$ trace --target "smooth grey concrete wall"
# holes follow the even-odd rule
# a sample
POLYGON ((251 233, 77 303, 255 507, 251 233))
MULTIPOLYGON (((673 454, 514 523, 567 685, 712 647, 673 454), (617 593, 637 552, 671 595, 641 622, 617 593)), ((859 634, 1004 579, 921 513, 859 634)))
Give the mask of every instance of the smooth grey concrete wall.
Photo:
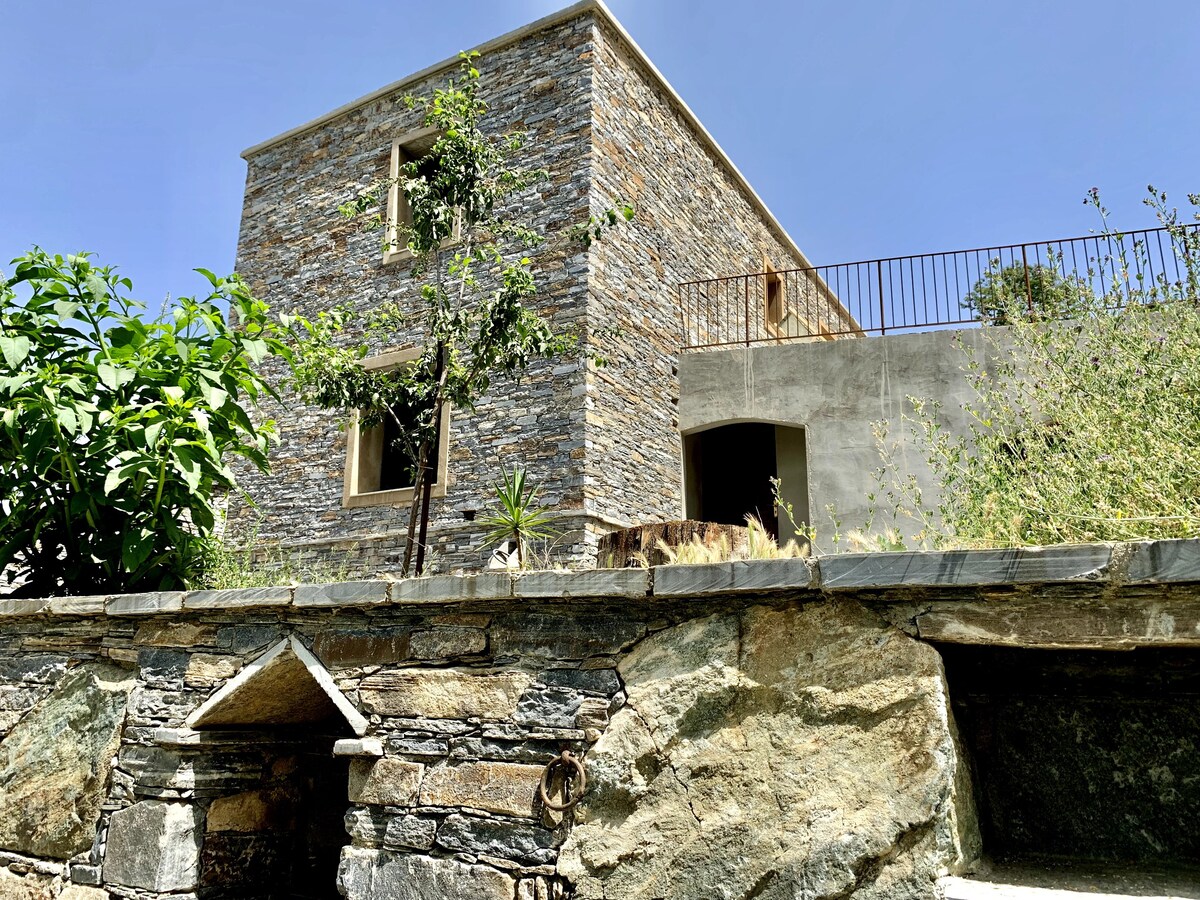
MULTIPOLYGON (((885 419, 889 424, 889 441, 899 442, 894 455, 902 476, 916 474, 928 507, 937 508, 937 495, 926 463, 901 417, 912 412, 908 396, 941 401, 940 419, 948 432, 968 434, 968 415, 962 408, 974 393, 964 371, 967 347, 985 360, 992 346, 980 328, 808 343, 795 343, 684 354, 680 361, 679 429, 683 435, 734 422, 759 421, 804 428, 807 440, 808 504, 812 522, 818 529, 818 548, 828 551, 833 522, 827 508, 832 505, 844 531, 864 527, 870 515, 867 495, 879 487, 872 474, 881 466, 880 447, 872 432, 872 424, 885 419)), ((893 524, 886 504, 879 504, 875 530, 893 524)), ((921 526, 910 519, 895 523, 909 537, 921 526)))

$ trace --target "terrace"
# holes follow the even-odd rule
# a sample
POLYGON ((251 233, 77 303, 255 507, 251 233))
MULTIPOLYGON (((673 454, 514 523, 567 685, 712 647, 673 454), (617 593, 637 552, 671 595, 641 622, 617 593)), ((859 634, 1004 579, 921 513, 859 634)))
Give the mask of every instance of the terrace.
POLYGON ((684 351, 758 346, 791 341, 829 340, 1004 323, 1002 310, 1014 302, 1035 314, 1058 319, 1099 301, 1108 309, 1132 303, 1157 303, 1172 298, 1199 296, 1197 247, 1200 225, 1178 225, 1123 233, 1109 232, 1080 237, 888 258, 787 270, 774 270, 685 282, 677 287, 684 351))

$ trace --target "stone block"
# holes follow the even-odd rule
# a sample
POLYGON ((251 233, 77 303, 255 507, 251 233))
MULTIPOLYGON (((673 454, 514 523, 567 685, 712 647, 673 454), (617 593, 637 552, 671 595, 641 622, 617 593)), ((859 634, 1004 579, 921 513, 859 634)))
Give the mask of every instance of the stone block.
POLYGON ((342 668, 395 663, 406 660, 409 656, 410 629, 406 628, 344 629, 325 628, 313 640, 313 653, 329 668, 342 668))
POLYGON ((571 728, 575 727, 575 719, 583 700, 582 695, 570 688, 549 687, 544 689, 527 691, 520 699, 517 712, 514 718, 516 723, 532 727, 571 728))
POLYGON ((881 589, 910 587, 960 586, 965 587, 1004 584, 1096 580, 1106 577, 1113 548, 1108 543, 990 550, 842 554, 820 557, 819 565, 821 587, 828 590, 881 589))
POLYGON ((429 734, 393 733, 387 738, 387 746, 390 753, 406 756, 440 757, 448 755, 449 750, 449 740, 446 736, 429 734))
POLYGON ((604 569, 569 572, 535 572, 514 578, 514 595, 520 598, 552 598, 559 599, 605 597, 644 598, 649 594, 650 582, 649 570, 631 568, 627 569, 604 569))
POLYGON ((387 824, 384 837, 384 846, 389 849, 401 848, 426 850, 432 847, 438 827, 436 821, 409 815, 402 815, 392 818, 387 824))
POLYGON ((37 599, 0 599, 0 616, 9 616, 14 617, 38 615, 48 610, 50 605, 50 600, 45 598, 37 599))
POLYGON ((367 711, 381 715, 433 719, 446 718, 453 719, 466 718, 505 719, 515 714, 519 699, 532 682, 532 676, 519 672, 484 673, 473 670, 439 669, 414 669, 380 673, 367 677, 360 686, 360 699, 367 711))
POLYGON ((598 669, 550 669, 541 674, 539 680, 548 686, 570 687, 583 692, 611 696, 621 688, 620 679, 615 669, 607 668, 598 669))
POLYGON ((552 831, 533 825, 454 814, 445 819, 437 833, 437 844, 449 851, 516 859, 528 864, 541 865, 553 863, 556 856, 556 848, 560 842, 552 831))
POLYGON ((108 782, 134 682, 131 673, 104 663, 84 664, 66 674, 44 700, 16 724, 0 744, 0 847, 36 856, 65 860, 88 850, 92 844, 108 782))
POLYGON ((512 900, 515 892, 515 881, 512 877, 489 866, 474 865, 450 859, 433 858, 353 847, 343 849, 338 874, 338 889, 347 900, 469 900, 512 900))
POLYGON ((394 602, 402 604, 420 604, 466 602, 477 600, 508 599, 513 596, 511 576, 507 573, 483 573, 468 576, 446 575, 404 579, 391 583, 391 597, 394 602))
POLYGON ((424 660, 444 659, 482 654, 486 648, 487 642, 486 632, 482 629, 448 626, 413 632, 410 638, 409 651, 412 658, 424 660))
POLYGON ((384 753, 382 741, 377 738, 363 738, 359 739, 340 739, 335 742, 333 749, 333 755, 343 757, 356 757, 373 758, 382 757, 384 753))
POLYGON ((350 763, 348 797, 351 802, 370 805, 393 806, 412 806, 417 804, 424 765, 394 758, 380 758, 375 760, 356 758, 350 763))
POLYGON ((118 616, 151 615, 182 611, 184 592, 174 591, 156 592, 116 595, 108 598, 106 609, 107 615, 118 616))
POLYGON ((617 653, 640 639, 645 633, 644 625, 630 616, 582 612, 572 615, 538 612, 520 612, 497 616, 490 630, 490 652, 496 656, 514 656, 535 655, 544 659, 567 660, 585 659, 592 656, 617 653))
POLYGON ((181 647, 186 648, 215 642, 217 631, 216 626, 199 624, 194 622, 166 622, 157 621, 140 624, 134 636, 134 644, 161 647, 181 647))
POLYGON ((345 830, 355 846, 378 847, 382 845, 386 828, 390 818, 384 810, 372 807, 353 807, 345 814, 344 821, 345 830))
POLYGON ((261 790, 251 790, 215 799, 208 809, 205 822, 206 832, 258 832, 270 830, 278 824, 279 798, 269 791, 261 790))
POLYGON ((204 814, 193 804, 145 800, 114 813, 110 820, 103 872, 105 881, 113 884, 159 892, 192 891, 198 883, 204 814))
POLYGON ((609 701, 598 698, 585 698, 581 704, 575 722, 575 727, 585 729, 602 729, 606 727, 609 721, 609 701))
POLYGON ((70 885, 59 895, 58 900, 109 900, 111 895, 106 891, 95 887, 88 887, 77 885, 70 885))
POLYGON ((196 653, 189 656, 184 674, 184 684, 190 687, 210 687, 216 683, 225 681, 237 674, 242 666, 242 661, 237 657, 213 654, 196 653))
POLYGON ((812 572, 806 559, 768 559, 724 562, 709 564, 657 566, 653 570, 653 594, 657 597, 681 597, 753 592, 797 591, 812 587, 812 572))
POLYGON ((184 608, 190 610, 212 610, 286 606, 292 603, 293 588, 286 586, 273 587, 191 591, 186 594, 184 600, 184 608))
POLYGON ((431 768, 427 771, 421 786, 420 799, 421 806, 465 807, 508 815, 529 817, 533 815, 533 808, 542 770, 542 766, 514 763, 482 761, 431 768))
POLYGON ((51 598, 49 602, 49 612, 53 615, 96 615, 103 614, 108 596, 84 596, 51 598))
POLYGON ((312 585, 299 585, 294 589, 293 604, 297 607, 321 607, 366 606, 387 603, 389 582, 378 580, 312 585))
POLYGON ((1134 552, 1126 574, 1129 583, 1161 583, 1200 582, 1200 540, 1188 539, 1184 540, 1167 540, 1147 542, 1134 545, 1134 552))

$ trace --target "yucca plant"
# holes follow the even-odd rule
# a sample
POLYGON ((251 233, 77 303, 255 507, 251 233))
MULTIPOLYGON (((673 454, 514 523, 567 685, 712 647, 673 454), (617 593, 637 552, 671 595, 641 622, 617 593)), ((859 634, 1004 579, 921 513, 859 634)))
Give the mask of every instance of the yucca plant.
POLYGON ((502 481, 494 483, 495 501, 492 514, 481 519, 481 523, 491 529, 485 537, 485 541, 498 543, 505 540, 513 540, 516 544, 519 568, 525 568, 525 546, 529 541, 551 538, 555 532, 549 525, 551 519, 547 508, 537 503, 538 489, 528 482, 525 469, 515 468, 510 472, 502 472, 502 481))

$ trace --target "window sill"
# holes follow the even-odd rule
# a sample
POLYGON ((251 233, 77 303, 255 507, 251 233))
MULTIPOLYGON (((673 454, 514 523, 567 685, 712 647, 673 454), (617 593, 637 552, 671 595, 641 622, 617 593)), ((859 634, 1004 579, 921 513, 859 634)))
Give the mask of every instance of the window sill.
MULTIPOLYGON (((343 497, 343 508, 357 508, 387 506, 404 506, 411 505, 414 500, 414 488, 403 488, 354 494, 350 494, 343 497)), ((442 498, 446 496, 446 484, 433 484, 431 491, 431 497, 442 498)))

